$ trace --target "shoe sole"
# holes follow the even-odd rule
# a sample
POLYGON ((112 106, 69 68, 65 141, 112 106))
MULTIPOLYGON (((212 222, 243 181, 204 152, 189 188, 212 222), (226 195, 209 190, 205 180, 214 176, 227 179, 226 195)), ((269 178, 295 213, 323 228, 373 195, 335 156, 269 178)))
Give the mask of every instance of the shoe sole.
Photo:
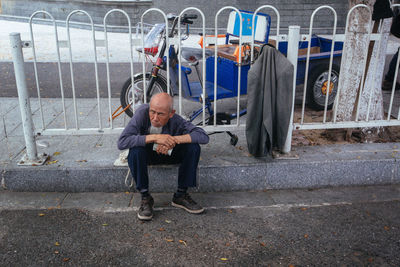
MULTIPOLYGON (((137 214, 138 218, 141 220, 147 221, 152 219, 153 218, 153 214, 150 216, 143 216, 138 213, 137 214)), ((153 204, 152 209, 154 209, 154 205, 153 204)))
POLYGON ((179 208, 181 208, 192 214, 199 214, 203 212, 204 212, 204 208, 203 208, 199 210, 191 210, 184 206, 179 204, 177 204, 173 202, 171 202, 172 206, 179 208))
POLYGON ((137 215, 140 220, 144 220, 147 221, 152 219, 153 218, 153 214, 152 216, 142 216, 138 214, 137 215))

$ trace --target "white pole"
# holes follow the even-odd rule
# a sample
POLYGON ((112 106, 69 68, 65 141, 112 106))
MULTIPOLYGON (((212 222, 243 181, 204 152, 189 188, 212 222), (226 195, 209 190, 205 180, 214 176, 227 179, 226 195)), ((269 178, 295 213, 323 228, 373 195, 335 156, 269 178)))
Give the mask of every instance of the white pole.
POLYGON ((295 98, 296 82, 297 67, 298 55, 298 48, 300 37, 300 26, 289 26, 288 41, 288 45, 287 56, 288 60, 294 65, 293 89, 292 106, 291 113, 286 141, 282 152, 285 153, 289 153, 291 150, 291 143, 293 127, 294 107, 295 98))
POLYGON ((22 49, 20 33, 9 33, 15 75, 20 109, 22 120, 23 129, 26 146, 27 159, 30 161, 35 161, 38 159, 37 154, 37 149, 35 141, 34 132, 34 127, 31 113, 31 109, 28 91, 27 89, 25 72, 24 67, 24 61, 22 49))

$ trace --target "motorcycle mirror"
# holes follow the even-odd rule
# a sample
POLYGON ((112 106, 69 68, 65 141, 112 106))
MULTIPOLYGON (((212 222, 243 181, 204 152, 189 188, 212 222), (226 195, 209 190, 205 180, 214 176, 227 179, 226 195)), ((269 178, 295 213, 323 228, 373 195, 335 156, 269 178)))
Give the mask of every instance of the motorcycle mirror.
POLYGON ((167 19, 170 21, 175 19, 176 16, 174 14, 170 13, 167 14, 167 19))

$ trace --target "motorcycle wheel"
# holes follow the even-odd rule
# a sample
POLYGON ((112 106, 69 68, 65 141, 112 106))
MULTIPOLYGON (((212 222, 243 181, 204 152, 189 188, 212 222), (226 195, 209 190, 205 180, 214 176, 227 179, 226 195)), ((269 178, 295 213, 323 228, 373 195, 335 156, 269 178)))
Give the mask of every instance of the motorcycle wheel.
MULTIPOLYGON (((121 106, 125 109, 131 102, 131 106, 124 111, 129 117, 133 117, 134 110, 144 103, 143 73, 134 77, 134 82, 132 83, 130 78, 126 81, 122 88, 120 98, 121 106)), ((147 103, 149 102, 152 96, 158 93, 163 92, 167 92, 167 85, 164 79, 157 77, 153 86, 147 93, 147 103)), ((147 72, 146 77, 146 87, 150 80, 151 74, 147 72)))

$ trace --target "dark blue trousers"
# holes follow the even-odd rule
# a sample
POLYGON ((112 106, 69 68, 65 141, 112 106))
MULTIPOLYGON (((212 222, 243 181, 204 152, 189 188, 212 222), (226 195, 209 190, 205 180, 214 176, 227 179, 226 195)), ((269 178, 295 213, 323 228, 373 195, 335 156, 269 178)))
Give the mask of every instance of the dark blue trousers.
POLYGON ((140 191, 144 189, 149 189, 148 169, 148 165, 163 164, 180 164, 178 175, 178 188, 196 187, 196 173, 201 150, 199 144, 189 143, 191 144, 177 144, 174 148, 171 156, 158 154, 153 150, 153 144, 148 144, 144 147, 138 147, 130 148, 128 158, 128 164, 132 175, 135 181, 137 190, 140 191))

